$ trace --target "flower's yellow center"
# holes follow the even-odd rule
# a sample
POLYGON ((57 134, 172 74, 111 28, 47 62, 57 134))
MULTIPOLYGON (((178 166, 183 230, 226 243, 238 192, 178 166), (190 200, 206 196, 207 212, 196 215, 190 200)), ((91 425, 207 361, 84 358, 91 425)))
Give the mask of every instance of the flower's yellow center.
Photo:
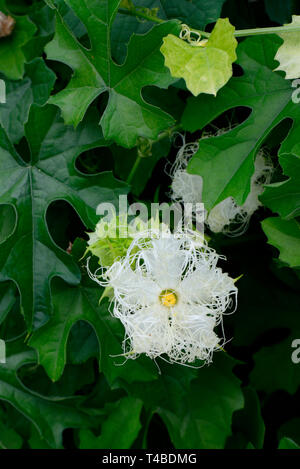
POLYGON ((169 308, 177 304, 177 297, 176 293, 172 290, 165 290, 163 291, 162 291, 159 297, 162 304, 163 305, 169 308))

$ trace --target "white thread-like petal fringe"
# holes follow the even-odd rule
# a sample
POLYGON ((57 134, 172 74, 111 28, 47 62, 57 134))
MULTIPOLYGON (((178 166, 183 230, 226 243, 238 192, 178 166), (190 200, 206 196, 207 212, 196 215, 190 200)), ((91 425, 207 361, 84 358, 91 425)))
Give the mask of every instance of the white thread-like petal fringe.
POLYGON ((262 194, 264 190, 264 185, 270 183, 273 171, 273 167, 271 163, 264 155, 263 151, 260 151, 256 156, 254 173, 251 178, 250 191, 243 205, 242 206, 238 206, 232 197, 227 198, 213 208, 210 212, 207 218, 207 224, 212 231, 217 233, 222 232, 230 236, 237 236, 243 234, 246 230, 250 219, 253 214, 261 205, 258 196, 262 194))
POLYGON ((213 351, 220 350, 225 341, 224 337, 218 337, 215 332, 216 325, 222 324, 223 315, 236 304, 237 289, 232 279, 216 265, 221 257, 214 250, 184 233, 171 235, 167 238, 152 239, 136 238, 129 248, 126 256, 112 265, 103 276, 101 281, 97 275, 94 279, 104 286, 111 286, 114 290, 114 297, 112 314, 121 321, 125 328, 126 334, 123 344, 124 358, 135 358, 140 354, 145 354, 152 359, 167 355, 168 361, 182 364, 193 363, 197 358, 207 363, 212 361, 213 351), (164 292, 169 292, 174 303, 167 307, 161 299, 164 292))
MULTIPOLYGON (((270 183, 273 171, 272 163, 266 158, 262 149, 257 155, 255 162, 255 170, 251 180, 250 192, 245 202, 242 206, 238 206, 231 196, 217 204, 206 216, 206 223, 212 232, 219 233, 221 232, 229 236, 237 236, 243 234, 246 230, 251 217, 261 204, 258 198, 264 190, 264 185, 270 183)), ((198 142, 185 144, 183 137, 183 145, 179 150, 174 163, 169 173, 172 178, 170 197, 174 202, 199 204, 202 200, 202 193, 203 181, 201 176, 187 173, 186 168, 191 157, 198 151, 199 146, 198 142)), ((223 132, 221 128, 217 135, 221 135, 223 132)))

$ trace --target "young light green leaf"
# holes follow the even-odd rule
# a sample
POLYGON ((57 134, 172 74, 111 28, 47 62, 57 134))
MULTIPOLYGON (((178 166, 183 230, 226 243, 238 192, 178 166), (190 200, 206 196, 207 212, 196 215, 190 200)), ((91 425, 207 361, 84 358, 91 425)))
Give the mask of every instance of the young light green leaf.
MULTIPOLYGON (((284 41, 282 45, 279 48, 275 56, 275 60, 277 60, 280 65, 274 70, 283 70, 286 74, 286 79, 291 79, 300 78, 300 31, 298 32, 292 32, 280 33, 279 35, 284 41)), ((293 26, 300 26, 300 16, 292 15, 292 22, 288 25, 293 26)))
POLYGON ((206 47, 215 49, 222 50, 227 53, 231 62, 234 62, 237 58, 236 54, 236 50, 238 43, 234 36, 235 27, 230 24, 228 18, 219 18, 216 23, 209 37, 206 47))
MULTIPOLYGON (((89 233, 89 238, 88 245, 86 250, 86 254, 90 253, 98 258, 100 266, 108 268, 117 260, 126 255, 126 253, 133 239, 129 230, 127 230, 127 215, 123 214, 118 215, 113 217, 108 221, 104 219, 100 219, 96 226, 95 232, 89 233), (126 233, 124 233, 124 227, 126 227, 126 233)), ((107 291, 103 293, 106 296, 107 291)))
POLYGON ((196 45, 185 41, 171 34, 164 38, 161 51, 165 58, 165 64, 170 69, 172 76, 185 79, 188 89, 196 96, 202 93, 212 94, 216 96, 218 90, 226 84, 232 75, 232 64, 236 59, 235 51, 237 43, 233 33, 235 28, 230 24, 228 18, 218 20, 207 42, 196 45))

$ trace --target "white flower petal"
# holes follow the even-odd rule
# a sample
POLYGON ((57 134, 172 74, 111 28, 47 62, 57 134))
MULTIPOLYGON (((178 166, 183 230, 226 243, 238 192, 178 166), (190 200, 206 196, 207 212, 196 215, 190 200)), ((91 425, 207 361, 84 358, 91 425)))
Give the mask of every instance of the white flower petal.
POLYGON ((127 336, 130 340, 131 348, 132 352, 136 354, 144 353, 153 358, 166 353, 168 354, 172 347, 173 341, 173 336, 170 325, 166 308, 152 307, 148 307, 136 311, 135 313, 124 316, 120 311, 114 311, 115 315, 121 319, 126 331, 127 336))
POLYGON ((116 298, 121 302, 128 305, 128 307, 137 305, 140 306, 150 305, 158 302, 158 298, 160 293, 160 288, 151 278, 141 275, 141 273, 133 271, 130 264, 123 264, 120 262, 115 262, 106 274, 109 279, 111 285, 114 289, 116 298))
POLYGON ((187 262, 186 252, 181 249, 182 241, 171 236, 167 238, 157 239, 152 240, 152 247, 146 250, 142 250, 139 257, 142 262, 142 269, 149 278, 152 278, 162 290, 169 289, 176 289, 180 281, 187 262))
POLYGON ((201 245, 186 233, 177 233, 166 238, 148 240, 142 239, 134 239, 125 258, 116 263, 108 270, 107 275, 115 294, 113 314, 123 323, 126 333, 124 344, 124 351, 129 358, 134 358, 142 352, 152 358, 165 355, 173 362, 184 363, 191 363, 197 359, 207 362, 211 361, 213 351, 219 348, 220 340, 214 332, 215 327, 222 322, 222 317, 232 300, 236 295, 237 290, 232 279, 217 266, 219 257, 215 251, 202 244, 201 245), (174 295, 170 304, 161 302, 161 292, 172 288, 174 295))
POLYGON ((187 173, 187 171, 179 169, 174 174, 171 187, 172 189, 172 199, 175 201, 183 201, 186 203, 200 203, 202 199, 202 193, 203 181, 201 176, 196 175, 187 173))

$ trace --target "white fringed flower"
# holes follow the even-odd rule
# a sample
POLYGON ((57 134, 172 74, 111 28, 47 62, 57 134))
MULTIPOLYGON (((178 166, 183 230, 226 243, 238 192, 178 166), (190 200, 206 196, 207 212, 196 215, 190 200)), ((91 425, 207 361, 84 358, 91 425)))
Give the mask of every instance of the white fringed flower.
POLYGON ((124 357, 135 358, 140 354, 145 354, 153 359, 166 355, 170 362, 191 363, 198 359, 207 363, 211 361, 214 350, 220 349, 225 340, 216 336, 215 327, 222 323, 223 314, 236 301, 237 289, 233 280, 216 265, 220 257, 214 250, 204 245, 200 246, 189 236, 183 233, 165 238, 147 240, 140 238, 134 239, 125 258, 115 262, 105 273, 105 282, 93 277, 98 283, 111 286, 114 290, 113 313, 124 324, 126 335, 123 343, 124 357))
MULTIPOLYGON (((264 190, 264 184, 270 184, 273 168, 271 162, 265 157, 262 150, 257 155, 255 162, 255 170, 252 176, 251 181, 250 191, 246 200, 242 206, 237 205, 233 198, 229 197, 222 201, 213 208, 206 217, 206 223, 212 232, 219 233, 221 232, 230 236, 235 236, 243 234, 247 228, 250 219, 253 214, 261 204, 258 197, 264 190)), ((203 181, 201 176, 187 173, 186 169, 190 158, 196 153, 199 147, 197 143, 189 143, 182 146, 178 152, 175 162, 171 170, 172 183, 170 197, 174 202, 191 203, 195 204, 202 202, 202 195, 203 181)), ((220 135, 221 131, 217 134, 220 135)))

